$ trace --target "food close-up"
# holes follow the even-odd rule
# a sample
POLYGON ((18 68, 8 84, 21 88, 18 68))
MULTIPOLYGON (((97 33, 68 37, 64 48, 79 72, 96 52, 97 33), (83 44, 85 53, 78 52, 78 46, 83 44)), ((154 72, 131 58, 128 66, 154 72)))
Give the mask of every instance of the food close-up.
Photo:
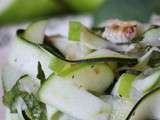
POLYGON ((158 0, 92 0, 84 1, 86 0, 61 0, 63 1, 53 0, 26 1, 20 0, 2 0, 0 3, 0 72, 1 79, 0 96, 0 119, 3 120, 160 120, 160 5, 158 0))

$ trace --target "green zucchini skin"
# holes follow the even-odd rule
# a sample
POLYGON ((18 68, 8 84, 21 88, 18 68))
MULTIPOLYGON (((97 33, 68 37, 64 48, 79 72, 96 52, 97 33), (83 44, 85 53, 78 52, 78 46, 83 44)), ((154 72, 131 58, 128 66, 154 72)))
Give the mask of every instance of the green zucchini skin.
MULTIPOLYGON (((65 57, 61 52, 60 50, 53 46, 51 46, 51 44, 47 42, 48 43, 42 44, 37 44, 33 43, 28 40, 26 40, 23 36, 23 35, 25 31, 25 30, 20 29, 20 30, 17 31, 17 35, 22 39, 23 39, 28 42, 37 46, 37 47, 41 47, 40 48, 45 50, 52 54, 54 56, 64 61, 71 63, 88 63, 103 62, 113 62, 124 63, 130 65, 134 65, 138 63, 138 62, 137 58, 130 57, 126 58, 122 58, 118 57, 119 58, 113 57, 105 56, 101 58, 89 58, 77 60, 73 60, 67 59, 65 57)), ((46 35, 45 39, 47 39, 48 39, 46 35)), ((48 40, 44 40, 46 41, 48 40)))
POLYGON ((132 116, 137 113, 136 112, 136 111, 143 101, 144 102, 147 98, 152 97, 152 95, 156 94, 156 93, 160 94, 160 87, 157 88, 151 91, 142 97, 135 105, 130 112, 126 119, 127 120, 132 120, 132 116))
POLYGON ((41 45, 42 49, 43 48, 55 56, 64 61, 72 63, 88 63, 103 62, 112 62, 125 63, 129 65, 134 65, 138 63, 138 60, 135 58, 119 58, 111 57, 97 58, 86 59, 74 60, 70 60, 65 58, 64 56, 57 48, 51 47, 47 45, 41 45), (60 52, 57 52, 58 51, 60 52))
POLYGON ((98 62, 112 62, 125 63, 129 65, 134 65, 138 63, 138 60, 135 58, 120 58, 110 57, 98 58, 84 59, 76 60, 72 60, 66 59, 62 53, 59 52, 61 51, 57 52, 58 49, 56 48, 50 47, 46 45, 41 45, 41 47, 42 47, 49 52, 60 59, 67 62, 74 63, 88 63, 93 62, 91 63, 98 62), (58 53, 60 54, 57 54, 58 53))

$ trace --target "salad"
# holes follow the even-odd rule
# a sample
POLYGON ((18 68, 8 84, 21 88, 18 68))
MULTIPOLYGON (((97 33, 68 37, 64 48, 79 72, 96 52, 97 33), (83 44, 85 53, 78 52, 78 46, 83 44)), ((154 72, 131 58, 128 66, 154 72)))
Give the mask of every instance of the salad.
POLYGON ((160 120, 160 54, 160 26, 154 25, 145 25, 136 21, 107 20, 105 24, 99 27, 88 28, 79 22, 75 21, 71 21, 69 24, 68 36, 57 35, 48 36, 44 33, 47 26, 47 21, 43 20, 43 21, 34 22, 28 26, 26 30, 18 30, 14 42, 12 46, 13 48, 9 56, 8 61, 3 71, 3 86, 4 90, 3 103, 7 106, 6 115, 6 120, 160 120))

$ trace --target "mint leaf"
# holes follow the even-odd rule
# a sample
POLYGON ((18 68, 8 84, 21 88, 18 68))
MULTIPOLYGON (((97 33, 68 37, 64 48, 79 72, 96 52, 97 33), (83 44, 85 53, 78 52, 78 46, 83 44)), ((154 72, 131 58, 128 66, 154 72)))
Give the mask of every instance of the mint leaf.
POLYGON ((26 109, 23 111, 22 112, 24 116, 25 119, 28 120, 47 120, 46 112, 46 108, 45 104, 40 101, 37 96, 32 93, 27 93, 29 92, 23 91, 25 90, 21 88, 21 79, 22 81, 24 77, 28 77, 28 75, 25 75, 23 76, 19 79, 18 79, 16 83, 12 88, 10 91, 4 93, 3 100, 4 105, 5 105, 9 108, 12 113, 17 113, 17 107, 14 105, 17 105, 18 98, 22 98, 26 106, 26 109))
POLYGON ((46 108, 45 104, 41 103, 37 98, 38 97, 36 97, 32 94, 30 94, 26 93, 25 95, 24 93, 22 97, 27 107, 27 110, 26 108, 25 112, 28 118, 30 118, 32 120, 45 120, 47 119, 46 112, 46 108))
POLYGON ((37 77, 41 82, 41 86, 46 80, 45 74, 43 70, 40 62, 38 62, 38 72, 37 77))
POLYGON ((17 81, 15 85, 13 86, 11 90, 5 93, 4 92, 3 101, 4 105, 5 105, 9 108, 12 113, 16 113, 17 111, 14 105, 14 104, 19 96, 22 96, 20 95, 24 93, 21 91, 20 90, 20 84, 19 80, 24 78, 25 77, 27 76, 25 75, 21 77, 20 77, 17 81))

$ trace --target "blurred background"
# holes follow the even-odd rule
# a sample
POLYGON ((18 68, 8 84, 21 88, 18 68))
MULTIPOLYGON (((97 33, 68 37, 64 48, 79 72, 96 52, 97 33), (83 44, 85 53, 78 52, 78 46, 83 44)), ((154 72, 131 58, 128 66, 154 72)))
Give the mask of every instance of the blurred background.
MULTIPOLYGON (((49 19, 49 24, 45 34, 54 34, 59 33, 64 35, 68 35, 68 22, 71 20, 80 21, 87 26, 91 27, 92 26, 96 26, 108 19, 134 20, 136 20, 145 23, 149 22, 151 23, 155 23, 160 25, 160 0, 0 0, 0 71, 7 60, 7 56, 10 50, 10 42, 14 40, 15 36, 16 30, 20 28, 25 28, 30 22, 43 19, 49 19)), ((2 84, 0 84, 0 119, 3 120, 4 118, 4 110, 1 102, 3 93, 2 88, 2 84)))

